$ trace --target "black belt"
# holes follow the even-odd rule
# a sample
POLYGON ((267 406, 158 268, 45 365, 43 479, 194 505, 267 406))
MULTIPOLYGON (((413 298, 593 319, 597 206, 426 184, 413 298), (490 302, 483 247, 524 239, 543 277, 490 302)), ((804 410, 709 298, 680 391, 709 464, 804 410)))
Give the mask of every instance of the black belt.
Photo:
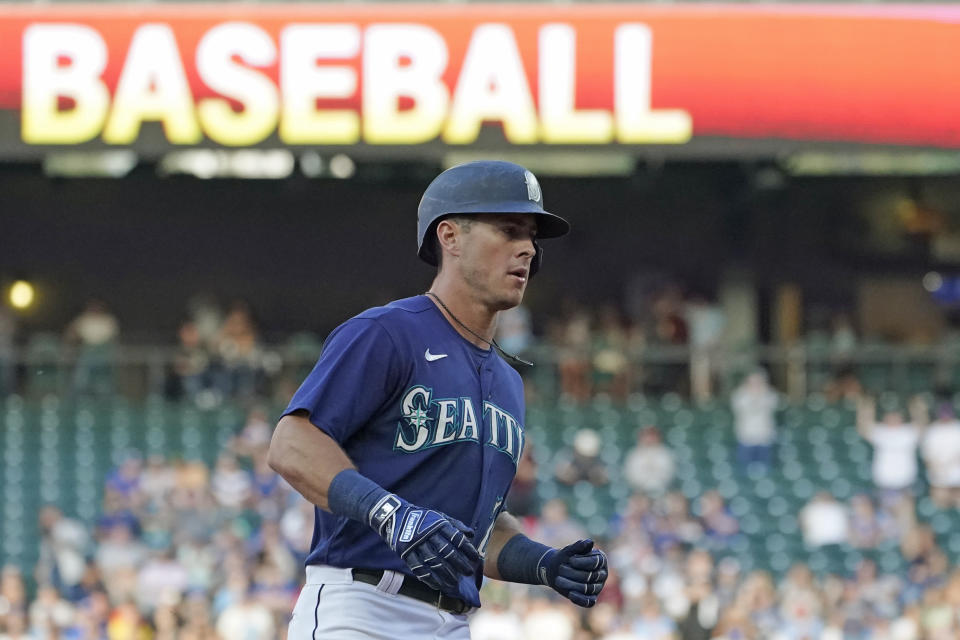
MULTIPOLYGON (((446 595, 429 587, 417 579, 405 575, 401 586, 397 593, 409 597, 422 601, 437 607, 442 610, 457 614, 464 614, 472 608, 468 603, 458 598, 446 595)), ((377 586, 383 577, 384 570, 355 569, 352 572, 353 578, 358 581, 377 586)))

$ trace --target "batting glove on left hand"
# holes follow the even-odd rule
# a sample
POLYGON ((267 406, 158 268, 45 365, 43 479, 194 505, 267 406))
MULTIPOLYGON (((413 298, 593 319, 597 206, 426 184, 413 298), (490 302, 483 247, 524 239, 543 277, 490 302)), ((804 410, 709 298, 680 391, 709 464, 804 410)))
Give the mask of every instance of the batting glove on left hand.
POLYGON ((450 595, 457 595, 460 576, 473 576, 480 561, 480 555, 471 543, 474 531, 458 520, 439 512, 418 507, 393 494, 388 494, 379 501, 370 514, 369 524, 406 563, 417 578, 432 588, 442 591, 450 595))
POLYGON ((601 551, 593 548, 594 544, 591 539, 577 541, 561 549, 553 549, 542 558, 538 566, 538 575, 542 583, 552 588, 575 604, 588 608, 594 606, 608 576, 606 555, 601 551))

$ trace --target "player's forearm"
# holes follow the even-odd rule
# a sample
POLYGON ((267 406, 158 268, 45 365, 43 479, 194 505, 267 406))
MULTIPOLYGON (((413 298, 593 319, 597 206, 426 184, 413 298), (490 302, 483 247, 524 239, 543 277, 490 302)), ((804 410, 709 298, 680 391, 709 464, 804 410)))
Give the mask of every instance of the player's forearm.
POLYGON ((519 522, 515 517, 504 511, 500 513, 494 526, 487 546, 483 572, 486 577, 499 580, 503 579, 498 571, 497 566, 500 552, 508 541, 516 535, 523 533, 519 522))
POLYGON ((328 491, 331 482, 336 475, 345 469, 355 467, 343 450, 332 438, 312 424, 306 417, 299 415, 288 415, 281 419, 274 432, 268 454, 268 465, 309 501, 322 509, 329 510, 328 491))

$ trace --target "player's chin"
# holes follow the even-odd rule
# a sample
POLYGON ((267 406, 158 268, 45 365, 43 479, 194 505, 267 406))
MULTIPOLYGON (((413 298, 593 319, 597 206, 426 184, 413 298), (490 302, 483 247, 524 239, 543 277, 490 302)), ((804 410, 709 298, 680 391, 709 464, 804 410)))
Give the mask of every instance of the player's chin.
POLYGON ((504 292, 498 297, 497 304, 497 308, 500 310, 505 310, 513 308, 521 304, 523 297, 525 286, 518 289, 514 288, 504 292))

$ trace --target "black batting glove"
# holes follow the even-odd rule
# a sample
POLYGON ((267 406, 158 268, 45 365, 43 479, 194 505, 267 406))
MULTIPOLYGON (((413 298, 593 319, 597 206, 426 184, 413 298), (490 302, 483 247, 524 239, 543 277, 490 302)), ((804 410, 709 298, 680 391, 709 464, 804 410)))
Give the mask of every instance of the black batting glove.
POLYGON ((598 549, 594 549, 594 542, 588 538, 573 543, 561 549, 553 549, 540 560, 538 571, 541 583, 550 587, 575 604, 587 608, 594 606, 608 576, 606 555, 598 549))

